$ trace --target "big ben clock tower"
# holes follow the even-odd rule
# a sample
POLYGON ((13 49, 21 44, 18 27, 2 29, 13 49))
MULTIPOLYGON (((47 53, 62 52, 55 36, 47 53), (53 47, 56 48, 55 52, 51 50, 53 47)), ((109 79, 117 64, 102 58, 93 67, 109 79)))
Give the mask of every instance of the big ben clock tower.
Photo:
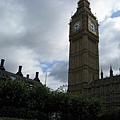
POLYGON ((89 83, 93 80, 95 80, 99 79, 99 58, 98 45, 99 39, 98 26, 98 22, 96 18, 92 13, 90 8, 90 4, 88 0, 79 0, 78 5, 77 11, 75 13, 72 17, 69 26, 70 24, 69 39, 70 44, 69 57, 69 67, 68 86, 68 92, 74 93, 77 94, 83 94, 82 89, 83 88, 85 83, 89 83))

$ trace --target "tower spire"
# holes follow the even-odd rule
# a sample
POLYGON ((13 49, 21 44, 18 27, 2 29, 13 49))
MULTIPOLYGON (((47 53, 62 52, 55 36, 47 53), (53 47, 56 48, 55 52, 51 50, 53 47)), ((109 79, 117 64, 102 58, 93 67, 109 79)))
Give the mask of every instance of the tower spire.
POLYGON ((101 68, 101 79, 103 79, 103 70, 101 68))
POLYGON ((78 9, 85 10, 83 9, 90 10, 90 4, 88 0, 79 0, 78 3, 78 9))
POLYGON ((114 76, 113 75, 113 72, 111 64, 110 66, 110 77, 114 76))

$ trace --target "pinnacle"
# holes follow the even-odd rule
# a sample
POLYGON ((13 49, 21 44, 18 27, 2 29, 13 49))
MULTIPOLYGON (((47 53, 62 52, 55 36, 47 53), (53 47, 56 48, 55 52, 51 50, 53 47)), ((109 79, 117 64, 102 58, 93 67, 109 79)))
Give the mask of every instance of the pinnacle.
POLYGON ((85 7, 89 9, 90 9, 90 4, 88 0, 79 0, 78 3, 78 8, 85 7))
POLYGON ((90 2, 87 0, 79 0, 79 2, 85 1, 90 2))

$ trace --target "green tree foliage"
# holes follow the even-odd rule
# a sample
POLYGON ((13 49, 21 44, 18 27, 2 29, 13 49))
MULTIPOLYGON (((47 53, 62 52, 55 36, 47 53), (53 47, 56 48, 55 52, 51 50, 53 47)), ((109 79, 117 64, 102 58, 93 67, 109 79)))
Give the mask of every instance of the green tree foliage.
POLYGON ((38 86, 33 86, 33 87, 30 91, 30 100, 29 101, 30 105, 29 103, 30 108, 34 109, 32 110, 37 110, 38 111, 40 116, 43 118, 46 118, 44 117, 48 116, 49 108, 50 108, 48 102, 49 104, 50 90, 49 89, 42 85, 36 85, 38 86))
POLYGON ((18 114, 15 115, 17 116, 19 114, 20 109, 17 108, 25 108, 25 109, 24 113, 25 112, 27 107, 28 107, 27 103, 28 99, 28 89, 27 85, 23 82, 19 81, 14 81, 8 80, 10 81, 0 81, 0 106, 3 111, 3 115, 10 116, 11 114, 11 117, 13 112, 13 114, 17 112, 16 111, 15 108, 19 110, 18 113, 18 114), (11 113, 8 111, 11 111, 12 109, 12 113, 11 113), (8 112, 8 115, 7 114, 8 112))
POLYGON ((65 119, 72 120, 95 120, 97 119, 101 109, 101 105, 99 101, 95 99, 91 99, 71 95, 67 93, 63 93, 55 91, 50 91, 50 89, 45 86, 44 86, 41 84, 31 87, 24 82, 22 81, 13 81, 9 80, 3 81, 1 79, 0 84, 0 116, 9 117, 15 117, 31 119, 46 120, 67 120, 65 119))
POLYGON ((10 106, 13 107, 11 106, 21 107, 25 107, 27 102, 28 93, 27 91, 27 87, 25 83, 23 82, 17 81, 13 81, 9 80, 11 81, 1 81, 0 84, 0 102, 1 106, 4 105, 10 106))

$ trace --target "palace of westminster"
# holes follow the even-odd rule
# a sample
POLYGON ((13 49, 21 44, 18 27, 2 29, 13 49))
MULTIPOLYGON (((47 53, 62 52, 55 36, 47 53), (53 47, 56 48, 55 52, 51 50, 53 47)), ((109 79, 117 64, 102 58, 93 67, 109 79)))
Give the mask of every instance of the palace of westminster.
MULTIPOLYGON (((112 66, 110 66, 110 77, 103 78, 103 72, 101 69, 101 76, 99 80, 99 51, 98 47, 99 39, 98 22, 96 17, 92 14, 90 7, 90 4, 88 0, 79 0, 77 9, 75 13, 71 18, 71 20, 69 26, 70 30, 69 31, 69 40, 70 44, 69 55, 69 63, 68 84, 68 92, 74 94, 87 97, 94 97, 100 99, 105 109, 110 110, 116 109, 120 107, 120 75, 114 76, 113 73, 112 66)), ((38 77, 38 72, 36 72, 36 76, 33 80, 29 78, 29 74, 25 77, 23 77, 23 75, 21 71, 23 66, 19 66, 19 71, 15 74, 11 73, 5 70, 4 65, 4 59, 1 60, 0 71, 0 79, 8 79, 15 80, 15 79, 27 81, 25 82, 29 84, 34 85, 40 83, 40 81, 38 77)))
POLYGON ((120 75, 114 76, 113 73, 112 66, 110 66, 110 77, 104 78, 103 77, 103 72, 101 69, 101 79, 99 79, 99 51, 98 47, 99 39, 98 23, 97 19, 92 13, 90 8, 90 4, 88 0, 79 0, 77 10, 73 16, 72 16, 69 26, 70 24, 69 39, 70 44, 69 57, 69 66, 68 85, 68 92, 72 93, 73 94, 98 98, 102 101, 103 105, 107 110, 111 110, 116 109, 120 107, 120 75))

